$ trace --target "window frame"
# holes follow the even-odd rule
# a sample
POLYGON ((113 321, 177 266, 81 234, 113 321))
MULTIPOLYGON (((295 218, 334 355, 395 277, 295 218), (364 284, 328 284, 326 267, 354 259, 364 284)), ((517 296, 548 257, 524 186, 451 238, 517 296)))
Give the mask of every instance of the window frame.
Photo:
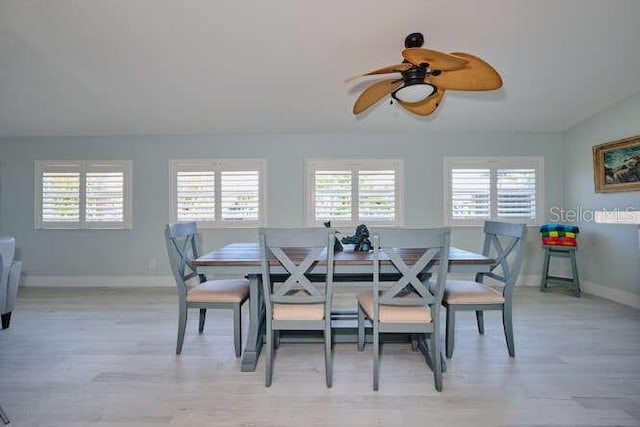
POLYGON ((443 162, 443 210, 445 226, 482 226, 485 221, 496 221, 518 223, 525 223, 529 226, 541 225, 544 221, 544 156, 518 156, 514 157, 444 157, 443 162), (451 169, 490 169, 492 175, 496 173, 498 169, 521 169, 519 168, 535 169, 535 219, 511 217, 497 217, 497 181, 490 180, 490 209, 489 218, 454 219, 452 215, 451 202, 451 169))
POLYGON ((102 229, 132 229, 132 160, 36 160, 34 166, 34 184, 35 188, 34 217, 34 226, 35 230, 46 229, 89 230, 102 229), (71 171, 79 173, 79 220, 75 222, 60 221, 56 222, 52 221, 48 222, 43 222, 43 173, 57 170, 71 171), (123 172, 123 221, 87 221, 87 174, 96 171, 106 171, 123 172))
POLYGON ((265 159, 169 159, 170 181, 170 209, 169 214, 170 222, 174 223, 178 222, 177 201, 177 174, 181 168, 207 168, 215 174, 214 209, 214 221, 196 221, 199 228, 255 228, 263 226, 267 223, 266 176, 267 163, 265 159), (242 221, 222 219, 221 196, 221 173, 229 171, 239 171, 242 170, 256 170, 258 174, 259 197, 258 204, 258 220, 250 220, 242 221))
POLYGON ((372 159, 350 158, 310 158, 305 160, 305 199, 304 220, 307 226, 323 226, 324 220, 315 220, 315 171, 320 170, 350 170, 352 174, 352 185, 351 192, 352 196, 351 219, 347 221, 330 220, 332 227, 353 227, 366 222, 367 226, 400 226, 404 224, 404 161, 398 158, 372 159), (359 218, 358 177, 359 170, 395 170, 395 219, 391 221, 372 220, 359 218))

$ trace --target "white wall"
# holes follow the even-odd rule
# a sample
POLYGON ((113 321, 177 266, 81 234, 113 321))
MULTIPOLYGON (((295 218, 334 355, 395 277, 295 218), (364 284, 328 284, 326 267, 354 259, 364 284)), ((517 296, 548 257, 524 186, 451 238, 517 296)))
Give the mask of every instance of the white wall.
MULTIPOLYGON (((169 217, 169 188, 168 160, 175 158, 267 158, 268 220, 270 226, 303 226, 303 164, 306 157, 398 157, 404 159, 406 188, 405 225, 441 226, 443 222, 442 193, 442 162, 444 156, 545 156, 545 186, 547 213, 552 206, 561 206, 563 195, 562 135, 541 133, 425 133, 409 134, 243 135, 112 137, 69 137, 0 139, 0 234, 10 234, 16 237, 26 279, 42 276, 60 276, 74 278, 105 276, 138 277, 142 283, 147 278, 169 275, 162 230, 169 217), (133 159, 133 230, 34 230, 34 161, 52 159, 133 159), (156 260, 156 267, 150 266, 150 259, 156 260)), ((203 230, 203 250, 211 250, 233 241, 256 241, 255 230, 203 230)), ((531 228, 523 275, 540 274, 540 248, 537 228, 531 228)), ((480 252, 482 237, 480 228, 453 230, 453 245, 480 252)), ((112 277, 93 283, 108 284, 119 280, 112 277)))
POLYGON ((632 225, 613 225, 592 223, 591 212, 595 210, 632 208, 640 211, 640 192, 598 193, 594 192, 592 149, 594 145, 640 134, 640 92, 570 128, 564 135, 564 158, 565 208, 583 212, 583 219, 577 222, 581 229, 579 259, 579 269, 586 291, 640 307, 640 252, 637 227, 632 225))

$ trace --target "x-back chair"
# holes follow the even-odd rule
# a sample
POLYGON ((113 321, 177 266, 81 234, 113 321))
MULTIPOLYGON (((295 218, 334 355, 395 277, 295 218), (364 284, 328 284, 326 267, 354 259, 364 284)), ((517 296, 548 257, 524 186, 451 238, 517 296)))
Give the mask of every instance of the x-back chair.
POLYGON ((237 279, 207 280, 204 275, 198 274, 192 260, 199 257, 198 238, 198 230, 195 222, 168 224, 165 228, 165 233, 168 255, 178 292, 179 306, 178 333, 176 349, 176 354, 180 354, 182 350, 189 308, 200 309, 199 318, 199 333, 203 333, 207 309, 232 309, 234 320, 234 343, 236 357, 240 357, 242 349, 241 328, 241 306, 247 299, 249 295, 249 281, 243 278, 237 279), (189 285, 193 281, 197 282, 193 285, 189 285))
POLYGON ((520 271, 527 229, 525 224, 519 224, 490 221, 485 221, 484 230, 485 237, 483 249, 483 254, 495 258, 496 262, 492 266, 489 272, 480 273, 476 274, 475 281, 455 280, 447 280, 444 291, 443 304, 447 309, 446 324, 446 357, 451 359, 454 348, 456 311, 476 311, 477 326, 480 334, 484 334, 484 327, 483 310, 502 310, 503 325, 508 351, 511 357, 515 357, 515 350, 513 330, 512 309, 514 287, 520 271), (497 290, 483 283, 485 276, 502 283, 502 291, 497 290))
POLYGON ((320 330, 324 332, 325 354, 325 378, 327 387, 332 387, 331 308, 334 262, 334 232, 324 228, 284 229, 264 228, 259 231, 259 236, 261 251, 262 279, 266 310, 266 351, 265 386, 269 387, 272 382, 275 334, 282 330, 320 330), (326 266, 326 277, 323 283, 311 282, 309 274, 320 262, 326 266))
POLYGON ((440 308, 448 267, 450 231, 447 227, 439 229, 381 229, 372 231, 373 251, 373 290, 358 294, 358 349, 363 351, 365 338, 364 329, 365 318, 369 319, 373 327, 373 389, 378 390, 379 381, 380 333, 396 333, 427 334, 430 364, 434 375, 435 390, 442 391, 442 373, 440 339, 440 308), (381 281, 381 269, 394 274, 399 274, 399 280, 381 281), (424 274, 427 270, 436 277, 431 279, 432 286, 430 292, 429 279, 430 274, 424 274), (384 256, 392 265, 383 262, 384 256))

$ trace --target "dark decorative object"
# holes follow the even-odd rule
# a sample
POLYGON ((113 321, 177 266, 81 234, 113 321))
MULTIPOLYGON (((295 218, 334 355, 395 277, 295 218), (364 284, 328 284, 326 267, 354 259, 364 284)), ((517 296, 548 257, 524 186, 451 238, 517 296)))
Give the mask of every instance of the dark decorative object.
POLYGON ((367 252, 371 250, 372 246, 369 237, 369 231, 365 224, 359 224, 356 229, 356 234, 353 236, 349 236, 342 238, 342 243, 349 244, 354 244, 354 251, 363 251, 367 252))
MULTIPOLYGON (((338 240, 337 236, 334 242, 334 250, 335 252, 339 252, 343 251, 343 247, 339 239, 338 240)), ((331 221, 327 221, 323 223, 326 228, 331 228, 331 221)), ((340 232, 336 230, 336 236, 340 232)))

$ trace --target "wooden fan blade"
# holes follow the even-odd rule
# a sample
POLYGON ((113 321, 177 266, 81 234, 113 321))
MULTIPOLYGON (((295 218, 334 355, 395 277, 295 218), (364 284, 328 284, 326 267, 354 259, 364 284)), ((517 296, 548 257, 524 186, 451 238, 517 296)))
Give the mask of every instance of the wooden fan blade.
POLYGON ((409 63, 402 63, 385 67, 362 74, 357 75, 349 78, 344 81, 346 83, 360 77, 364 76, 380 74, 385 74, 405 71, 413 67, 413 65, 409 63))
POLYGON ((437 109, 440 104, 445 92, 445 90, 438 88, 437 92, 431 96, 422 101, 414 103, 408 103, 397 100, 400 105, 409 111, 415 114, 422 116, 427 116, 433 113, 437 109))
POLYGON ((420 65, 423 63, 428 63, 431 69, 443 70, 454 70, 463 68, 467 64, 467 60, 460 57, 458 57, 438 51, 420 48, 408 48, 402 51, 402 55, 406 60, 415 65, 420 65))
POLYGON ((453 53, 451 54, 469 61, 464 68, 450 71, 443 71, 440 75, 436 76, 430 75, 427 79, 428 82, 440 88, 451 90, 482 91, 493 90, 502 87, 502 81, 501 77, 493 67, 483 60, 477 57, 467 53, 453 53))
POLYGON ((382 98, 401 87, 404 83, 401 79, 387 79, 375 83, 365 89, 355 102, 353 109, 353 114, 358 114, 362 112, 382 98))

